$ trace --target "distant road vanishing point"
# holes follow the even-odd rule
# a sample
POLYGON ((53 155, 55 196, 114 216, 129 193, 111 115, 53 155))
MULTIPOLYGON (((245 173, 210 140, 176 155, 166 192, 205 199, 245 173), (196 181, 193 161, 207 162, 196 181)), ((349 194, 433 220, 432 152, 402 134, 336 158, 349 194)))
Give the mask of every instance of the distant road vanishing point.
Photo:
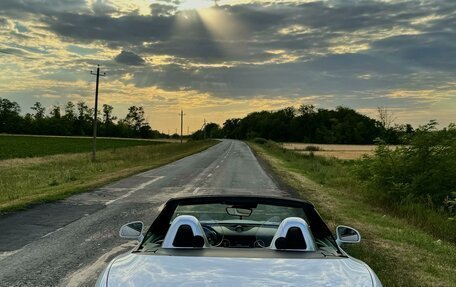
POLYGON ((99 274, 113 257, 134 247, 134 242, 128 242, 119 238, 118 231, 122 224, 136 220, 142 220, 146 225, 150 225, 158 213, 159 206, 170 198, 180 196, 222 194, 248 194, 286 196, 287 192, 280 190, 274 181, 261 166, 248 146, 243 142, 232 140, 225 140, 205 151, 182 159, 170 164, 121 180, 90 192, 79 194, 58 202, 39 205, 30 209, 6 215, 0 217, 0 286, 93 286, 99 274))

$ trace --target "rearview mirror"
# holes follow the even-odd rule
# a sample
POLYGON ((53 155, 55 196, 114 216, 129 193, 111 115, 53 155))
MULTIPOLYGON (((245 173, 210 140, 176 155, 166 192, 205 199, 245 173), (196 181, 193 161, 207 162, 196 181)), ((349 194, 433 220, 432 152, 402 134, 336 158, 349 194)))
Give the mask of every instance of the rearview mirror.
POLYGON ((253 209, 245 208, 227 207, 226 210, 227 214, 231 215, 232 216, 249 217, 251 214, 253 209))
POLYGON ((143 234, 142 234, 144 226, 143 222, 139 221, 134 221, 136 222, 131 222, 126 224, 122 226, 119 232, 119 234, 121 238, 137 240, 141 242, 143 238, 143 234))
POLYGON ((337 226, 336 230, 336 234, 337 238, 336 241, 338 245, 343 244, 348 244, 359 243, 361 240, 361 236, 359 232, 355 229, 351 227, 345 226, 339 225, 341 226, 337 226))

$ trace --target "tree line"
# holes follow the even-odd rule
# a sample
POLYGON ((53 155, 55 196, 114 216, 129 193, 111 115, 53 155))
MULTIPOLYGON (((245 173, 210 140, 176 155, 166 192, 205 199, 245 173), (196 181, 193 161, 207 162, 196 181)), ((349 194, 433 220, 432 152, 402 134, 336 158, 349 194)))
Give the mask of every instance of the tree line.
MULTIPOLYGON (((410 125, 393 125, 393 119, 386 109, 379 109, 379 120, 371 118, 347 107, 338 107, 334 110, 318 108, 312 105, 302 105, 298 108, 288 107, 274 111, 263 111, 250 113, 246 117, 227 119, 221 127, 215 123, 209 123, 200 130, 192 134, 191 138, 195 140, 210 138, 221 138, 242 139, 263 138, 281 142, 297 142, 339 144, 371 144, 378 140, 390 144, 401 144, 406 136, 413 134, 415 129, 410 125)), ((4 98, 0 98, 0 133, 53 135, 74 136, 92 136, 94 110, 83 101, 75 103, 69 101, 63 106, 55 105, 47 109, 38 101, 31 108, 33 112, 21 116, 21 108, 18 103, 4 98)), ((119 119, 113 115, 113 106, 104 104, 98 114, 98 136, 117 137, 166 138, 170 136, 151 128, 144 118, 144 107, 130 106, 125 118, 119 119)))
MULTIPOLYGON (((90 136, 93 132, 93 123, 94 109, 89 107, 83 100, 76 103, 69 101, 62 107, 59 105, 53 105, 50 109, 46 109, 40 102, 36 102, 31 108, 33 112, 21 116, 21 108, 17 102, 11 101, 5 98, 0 98, 0 133, 23 134, 55 135, 68 136, 90 136)), ((113 115, 113 107, 105 103, 97 114, 98 136, 134 138, 132 137, 145 138, 164 138, 169 136, 152 129, 145 119, 144 114, 144 108, 140 106, 133 106, 129 107, 125 118, 119 119, 113 115)))
POLYGON ((377 139, 389 144, 402 144, 404 136, 413 134, 414 130, 410 124, 400 125, 393 125, 391 114, 385 108, 379 108, 379 120, 373 119, 354 110, 346 107, 341 107, 331 110, 321 108, 317 109, 312 105, 302 105, 297 109, 289 107, 275 111, 268 111, 254 112, 243 118, 235 118, 226 120, 222 127, 214 123, 209 124, 192 135, 192 139, 200 139, 205 137, 216 138, 246 139, 263 138, 280 142, 296 142, 338 144, 373 144, 377 139))

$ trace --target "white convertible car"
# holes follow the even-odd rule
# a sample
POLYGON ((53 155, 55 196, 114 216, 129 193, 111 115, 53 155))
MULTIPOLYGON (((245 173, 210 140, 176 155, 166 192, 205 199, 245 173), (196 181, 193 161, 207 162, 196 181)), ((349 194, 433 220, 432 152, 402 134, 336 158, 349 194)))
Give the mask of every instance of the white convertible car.
POLYGON ((311 203, 300 200, 270 197, 238 196, 205 196, 172 199, 164 204, 160 213, 147 232, 143 235, 143 222, 132 222, 121 227, 120 237, 139 240, 140 244, 133 250, 112 260, 97 281, 96 286, 284 286, 345 286, 349 287, 368 286, 382 286, 376 275, 368 265, 346 254, 340 246, 345 243, 358 243, 361 239, 359 232, 347 226, 338 226, 334 237, 311 203))

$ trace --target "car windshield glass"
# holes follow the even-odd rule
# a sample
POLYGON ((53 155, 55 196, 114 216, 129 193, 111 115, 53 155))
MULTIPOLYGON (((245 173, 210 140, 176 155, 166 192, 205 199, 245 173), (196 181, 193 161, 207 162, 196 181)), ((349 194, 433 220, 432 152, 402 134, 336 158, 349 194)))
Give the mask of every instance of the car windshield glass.
POLYGON ((338 247, 331 233, 311 204, 301 202, 289 202, 277 199, 234 198, 229 197, 218 199, 210 196, 209 198, 185 199, 170 201, 164 206, 159 216, 154 222, 147 232, 139 250, 144 251, 153 251, 163 247, 168 232, 175 222, 176 218, 180 216, 193 216, 198 220, 208 247, 239 248, 271 248, 272 241, 277 232, 280 225, 285 219, 293 217, 305 220, 309 227, 307 231, 311 233, 309 240, 314 241, 316 248, 335 255, 338 251, 338 247))
POLYGON ((171 221, 178 216, 183 215, 191 215, 197 218, 202 223, 217 222, 222 223, 244 221, 242 222, 253 224, 263 224, 267 222, 280 224, 282 220, 288 217, 299 217, 306 220, 305 214, 302 208, 259 204, 254 207, 233 207, 232 205, 220 204, 202 204, 200 205, 183 205, 177 207, 171 219, 171 221))

